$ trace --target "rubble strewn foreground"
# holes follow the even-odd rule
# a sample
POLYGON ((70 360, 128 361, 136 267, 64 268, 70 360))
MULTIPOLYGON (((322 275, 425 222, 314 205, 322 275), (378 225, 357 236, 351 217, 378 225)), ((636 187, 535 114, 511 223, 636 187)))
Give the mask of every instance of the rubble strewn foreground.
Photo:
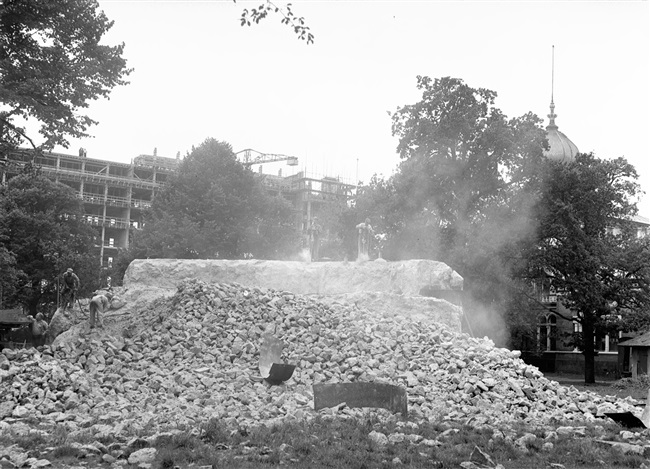
POLYGON ((284 291, 244 287, 238 284, 209 284, 193 279, 181 283, 176 294, 155 309, 140 312, 149 326, 117 336, 90 332, 43 349, 5 350, 0 355, 0 431, 16 430, 30 417, 64 426, 71 434, 87 432, 94 436, 154 433, 217 418, 232 427, 244 427, 311 418, 321 413, 361 416, 367 409, 336 409, 313 410, 312 384, 326 382, 375 381, 405 386, 409 397, 409 420, 416 422, 453 420, 474 425, 506 426, 515 421, 536 426, 563 422, 588 423, 608 412, 638 411, 633 400, 620 400, 561 386, 521 360, 518 353, 495 347, 488 339, 475 339, 434 323, 408 321, 401 317, 382 317, 345 303, 326 302, 284 291), (297 366, 292 378, 280 386, 271 386, 261 379, 258 367, 260 346, 266 332, 286 342, 283 359, 297 366))

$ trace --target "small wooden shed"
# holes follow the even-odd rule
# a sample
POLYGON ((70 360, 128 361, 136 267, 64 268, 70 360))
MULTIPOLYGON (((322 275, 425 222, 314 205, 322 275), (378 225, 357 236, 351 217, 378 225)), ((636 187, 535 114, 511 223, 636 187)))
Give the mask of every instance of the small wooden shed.
POLYGON ((650 331, 638 336, 618 343, 619 363, 621 371, 623 376, 627 375, 635 378, 641 375, 649 373, 650 367, 650 331))
POLYGON ((0 309, 0 350, 6 347, 13 348, 13 342, 11 339, 11 333, 17 329, 22 328, 32 323, 29 317, 25 315, 21 309, 0 309))

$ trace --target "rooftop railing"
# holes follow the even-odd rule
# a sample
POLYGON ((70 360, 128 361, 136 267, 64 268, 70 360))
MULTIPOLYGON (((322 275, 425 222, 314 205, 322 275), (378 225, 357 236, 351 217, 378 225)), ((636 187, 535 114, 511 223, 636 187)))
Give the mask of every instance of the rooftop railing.
POLYGON ((162 184, 154 181, 129 177, 121 177, 86 171, 43 166, 39 169, 45 173, 56 175, 65 179, 79 181, 101 183, 109 183, 118 186, 145 188, 152 189, 160 186, 162 184))

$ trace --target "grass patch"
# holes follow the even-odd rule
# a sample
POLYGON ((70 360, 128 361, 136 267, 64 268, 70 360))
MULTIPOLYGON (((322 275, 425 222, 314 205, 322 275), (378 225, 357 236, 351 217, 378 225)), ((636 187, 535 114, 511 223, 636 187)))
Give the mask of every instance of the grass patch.
POLYGON ((66 445, 58 446, 51 451, 48 456, 52 458, 59 459, 69 459, 78 458, 81 454, 80 449, 68 444, 64 444, 66 445))
MULTIPOLYGON (((545 449, 544 430, 534 432, 536 437, 518 445, 517 440, 529 431, 523 425, 516 437, 494 438, 493 429, 459 426, 448 433, 442 424, 422 425, 414 429, 396 428, 394 424, 385 425, 372 420, 325 420, 316 418, 313 422, 297 423, 252 429, 247 432, 229 432, 217 421, 208 422, 199 434, 184 434, 158 440, 155 445, 158 451, 155 467, 185 467, 193 464, 238 469, 276 467, 280 465, 290 468, 383 468, 394 467, 398 460, 407 468, 457 467, 468 460, 477 447, 495 462, 509 469, 525 467, 532 469, 547 469, 550 464, 561 464, 567 469, 595 467, 620 468, 640 468, 645 460, 641 455, 623 454, 617 449, 599 443, 590 437, 562 436, 552 440, 552 450, 545 449), (369 435, 373 430, 389 435, 398 432, 418 435, 426 439, 440 441, 439 447, 412 443, 407 439, 382 446, 370 440, 369 435)), ((586 433, 613 440, 621 429, 614 426, 610 431, 587 427, 586 433)))
POLYGON ((30 451, 46 446, 51 446, 51 441, 50 437, 39 432, 33 431, 27 434, 24 434, 9 432, 0 437, 0 445, 5 446, 17 445, 25 450, 30 451))
MULTIPOLYGON (((483 456, 507 469, 548 469, 551 464, 560 464, 566 469, 607 467, 611 469, 648 467, 647 459, 637 454, 625 454, 619 449, 595 440, 621 441, 621 426, 607 420, 578 425, 582 429, 569 435, 557 435, 556 427, 530 428, 523 424, 509 425, 507 430, 484 426, 476 428, 452 422, 443 422, 415 425, 399 420, 381 421, 375 417, 368 416, 359 420, 319 418, 306 422, 290 422, 279 425, 233 430, 218 419, 209 420, 196 428, 188 427, 181 431, 160 435, 155 441, 147 440, 145 431, 125 449, 122 443, 108 444, 116 438, 112 436, 99 439, 108 448, 109 454, 124 458, 137 449, 152 446, 158 450, 152 468, 203 466, 238 469, 282 467, 291 468, 335 469, 354 468, 366 469, 403 467, 412 469, 461 467, 461 463, 469 461, 473 452, 479 465, 483 456), (374 431, 390 437, 389 444, 380 444, 369 436, 374 431), (111 452, 111 445, 120 451, 111 452)), ((49 459, 56 468, 58 464, 72 463, 85 456, 75 443, 92 444, 99 441, 88 433, 77 433, 72 442, 64 426, 47 427, 47 432, 6 435, 0 439, 0 446, 16 445, 32 455, 49 459)), ((643 440, 650 438, 650 429, 639 433, 643 440)), ((558 426, 572 426, 566 423, 558 426)))

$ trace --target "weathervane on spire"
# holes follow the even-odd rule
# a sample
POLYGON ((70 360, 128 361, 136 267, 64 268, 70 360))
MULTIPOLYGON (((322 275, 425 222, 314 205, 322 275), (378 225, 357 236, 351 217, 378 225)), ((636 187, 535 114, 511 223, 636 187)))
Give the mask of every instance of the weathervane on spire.
POLYGON ((555 123, 555 119, 557 116, 554 111, 555 107, 554 102, 554 45, 552 45, 552 85, 551 94, 550 113, 547 117, 549 118, 549 124, 546 129, 556 128, 557 130, 557 126, 555 123))

